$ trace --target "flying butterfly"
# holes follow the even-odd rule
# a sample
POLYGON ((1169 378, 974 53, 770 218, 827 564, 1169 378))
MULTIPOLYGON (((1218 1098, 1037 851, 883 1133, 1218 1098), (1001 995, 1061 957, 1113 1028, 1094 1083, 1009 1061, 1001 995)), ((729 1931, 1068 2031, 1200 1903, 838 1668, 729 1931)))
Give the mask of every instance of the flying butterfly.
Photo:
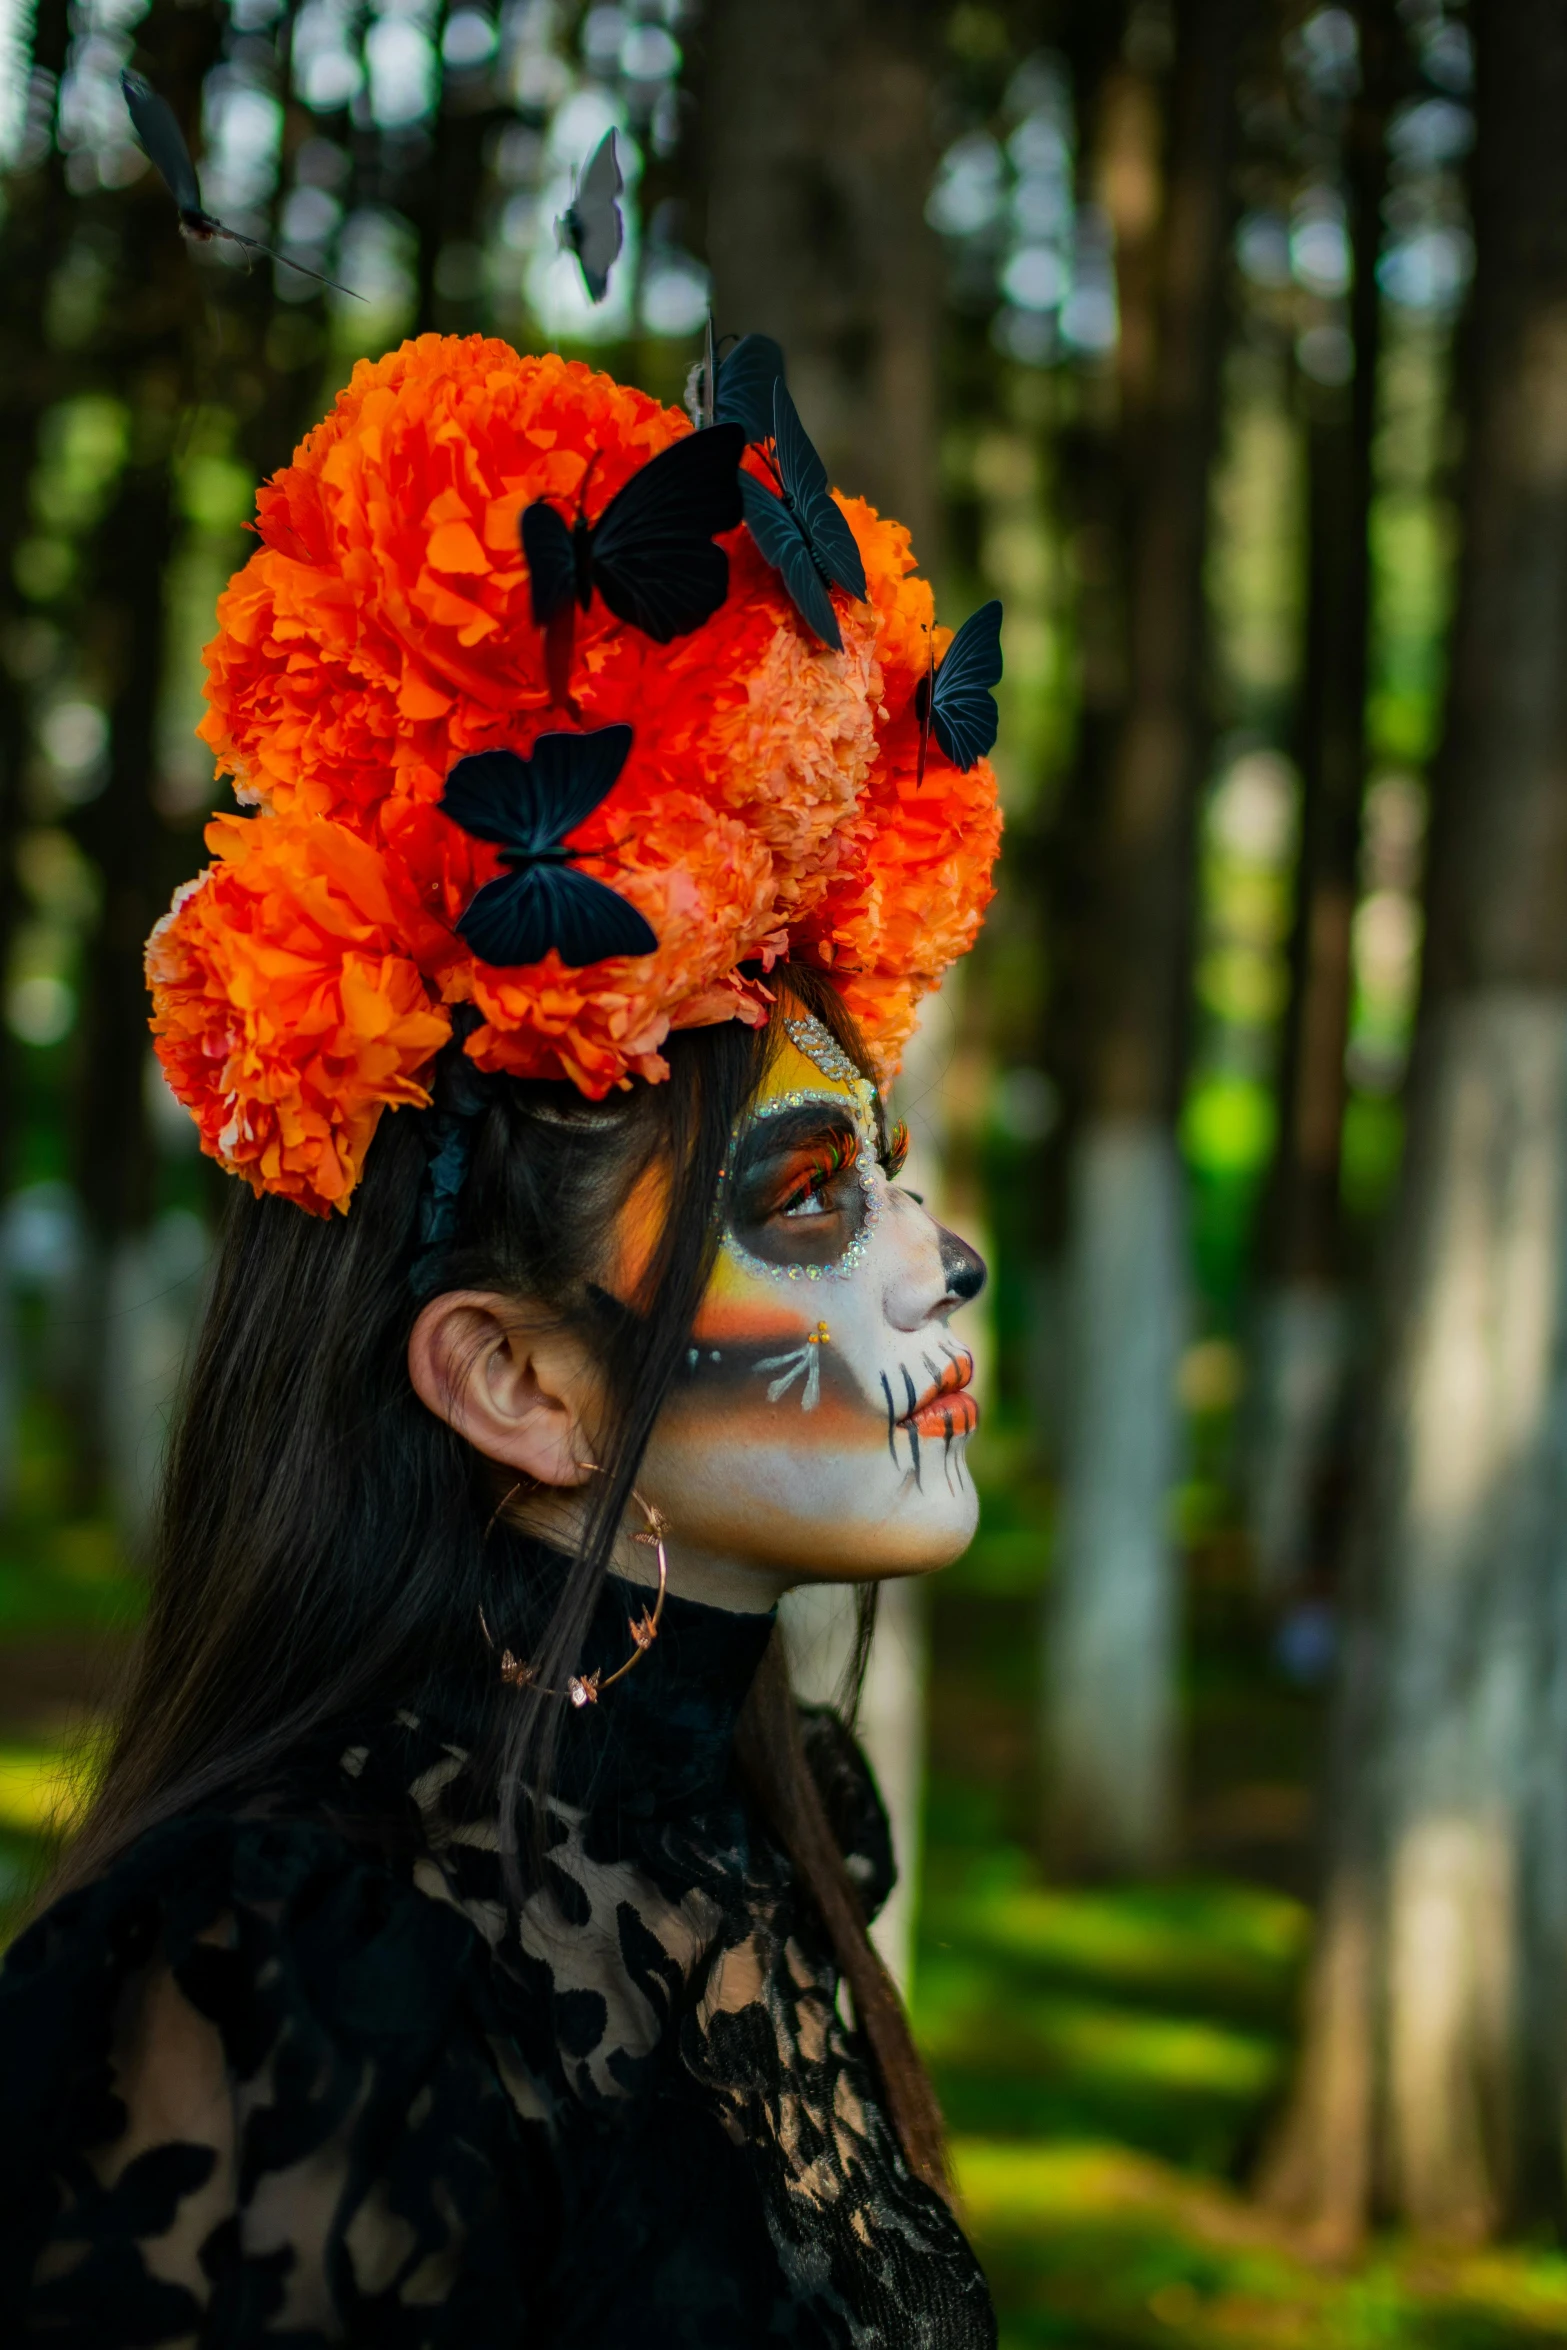
POLYGON ((944 756, 965 773, 993 748, 998 729, 998 713, 991 689, 1000 679, 1003 668, 1000 640, 1003 606, 995 598, 978 609, 955 634, 938 668, 935 664, 932 638, 929 668, 916 689, 915 710, 921 727, 917 784, 923 782, 929 740, 933 732, 944 756))
POLYGON ((760 554, 779 574, 801 617, 823 643, 841 652, 843 639, 828 591, 833 584, 859 600, 867 593, 863 564, 850 527, 830 493, 825 466, 805 432, 781 375, 772 386, 774 470, 780 488, 777 495, 752 475, 742 472, 739 481, 746 522, 760 554))
POLYGON ((784 380, 785 366, 782 349, 772 337, 750 333, 738 339, 728 353, 720 357, 709 315, 703 358, 693 369, 687 397, 693 419, 701 429, 722 422, 739 423, 749 444, 769 440, 774 430, 773 387, 784 380))
POLYGON ((554 732, 539 736, 527 758, 507 749, 470 754, 457 762, 447 777, 440 806, 464 831, 498 846, 509 872, 481 888, 458 920, 457 929, 473 953, 485 963, 504 967, 537 963, 552 946, 566 966, 574 968, 612 956, 637 956, 655 952, 658 938, 640 912, 606 884, 575 869, 573 860, 607 852, 567 849, 563 839, 601 804, 619 776, 633 741, 631 727, 620 723, 581 734, 554 732))
POLYGON ((623 193, 624 185, 616 148, 616 135, 613 128, 607 132, 575 178, 571 203, 555 224, 558 246, 576 255, 590 300, 595 306, 605 299, 609 273, 624 244, 623 218, 615 199, 623 193))
POLYGON ((738 468, 745 440, 739 425, 725 424, 679 439, 640 468, 590 524, 583 505, 593 459, 582 477, 575 520, 569 525, 546 499, 534 500, 520 515, 520 536, 530 575, 533 619, 545 631, 546 667, 552 701, 576 714, 569 688, 576 608, 588 611, 595 588, 610 611, 663 645, 702 626, 725 601, 729 580, 728 555, 712 541, 742 521, 738 468))
POLYGON ((169 103, 140 75, 127 69, 120 76, 123 96, 137 137, 175 202, 181 232, 194 243, 209 243, 217 237, 273 260, 309 279, 361 301, 364 297, 258 241, 226 226, 203 207, 197 173, 184 135, 169 103))

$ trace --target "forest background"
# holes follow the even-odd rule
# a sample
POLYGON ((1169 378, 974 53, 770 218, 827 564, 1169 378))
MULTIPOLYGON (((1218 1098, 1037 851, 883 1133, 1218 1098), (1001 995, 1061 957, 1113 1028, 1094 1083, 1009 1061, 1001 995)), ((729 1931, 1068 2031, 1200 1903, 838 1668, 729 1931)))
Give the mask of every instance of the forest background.
POLYGON ((833 478, 910 522, 947 622, 1003 596, 1001 892, 978 952, 930 1010, 900 1088, 930 1184, 991 1255, 981 1539, 934 1592, 895 1603, 868 1701, 905 1847, 896 1944, 1010 2345, 1504 2345, 1567 2339, 1567 19, 1553 0, 1371 0, 1313 8, 1292 0, 624 0, 12 0, 0 16, 0 970, 0 1895, 20 1906, 62 1798, 61 1762, 133 1635, 158 1446, 224 1191, 148 1054, 140 946, 173 887, 196 869, 215 784, 193 732, 215 594, 244 556, 253 496, 361 357, 430 328, 568 350, 677 401, 711 307, 719 332, 771 331, 833 478), (187 243, 130 130, 117 80, 143 70, 188 128, 210 210, 286 258, 187 243), (612 124, 627 177, 627 248, 597 309, 553 233, 576 168, 612 124))

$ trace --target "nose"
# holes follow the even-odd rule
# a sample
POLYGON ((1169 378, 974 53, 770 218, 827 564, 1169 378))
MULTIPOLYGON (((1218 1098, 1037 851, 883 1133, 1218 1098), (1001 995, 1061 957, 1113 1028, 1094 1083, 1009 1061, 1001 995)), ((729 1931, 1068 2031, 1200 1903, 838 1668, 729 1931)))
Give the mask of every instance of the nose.
POLYGON ((978 1296, 988 1276, 984 1260, 972 1246, 945 1227, 938 1227, 941 1267, 947 1296, 958 1304, 966 1303, 978 1296))
POLYGON ((895 1329, 913 1331, 936 1319, 942 1319, 978 1295, 986 1279, 986 1267, 978 1252, 956 1234, 940 1224, 909 1193, 892 1194, 897 1211, 889 1246, 883 1301, 888 1320, 895 1329))

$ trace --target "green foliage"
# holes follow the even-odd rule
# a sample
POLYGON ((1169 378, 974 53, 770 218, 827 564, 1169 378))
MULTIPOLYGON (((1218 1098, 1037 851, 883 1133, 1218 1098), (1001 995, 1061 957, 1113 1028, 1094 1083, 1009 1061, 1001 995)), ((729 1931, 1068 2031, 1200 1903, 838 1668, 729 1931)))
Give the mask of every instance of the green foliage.
MULTIPOLYGON (((71 1462, 66 1417, 45 1397, 36 1393, 27 1401, 18 1430, 16 1474, 10 1505, 0 1522, 0 1641, 84 1633, 125 1634, 139 1622, 145 1599, 144 1585, 131 1566, 106 1514, 78 1515, 71 1506, 71 1462)), ((4 1714, 0 1708, 0 1737, 5 1733, 4 1714)))
MULTIPOLYGON (((1195 1874, 1144 1887, 1082 1889, 1052 1884, 1028 1849, 1031 1693, 1025 1615, 963 1567, 937 1589, 933 1703, 936 1750, 927 1804, 925 1878, 915 1985, 915 2023, 950 2121, 963 2210, 997 2294, 1003 2350, 1531 2350, 1567 2335, 1567 2261, 1552 2247, 1471 2256, 1379 2241, 1361 2264, 1317 2264, 1240 2191, 1287 2076, 1310 1920, 1299 1897, 1230 1875, 1195 1874)), ((1193 1795, 1238 1805, 1248 1782, 1301 1773, 1305 1748, 1254 1649, 1199 1588, 1190 1705, 1193 1795)))

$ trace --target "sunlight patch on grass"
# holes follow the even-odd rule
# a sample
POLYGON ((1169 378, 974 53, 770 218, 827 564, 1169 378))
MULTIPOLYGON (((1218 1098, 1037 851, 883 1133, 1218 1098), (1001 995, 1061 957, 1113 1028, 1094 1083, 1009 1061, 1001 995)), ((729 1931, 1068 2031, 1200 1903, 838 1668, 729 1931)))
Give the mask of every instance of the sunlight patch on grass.
POLYGON ((1306 1913, 1292 1900, 1240 1885, 1197 1882, 1076 1892, 1043 1885, 1034 1860, 1016 1847, 949 1848, 930 1867, 916 1986, 916 2028, 955 2128, 976 2138, 1070 2140, 1100 2136, 1220 2174, 1241 2160, 1285 2067, 1293 1992, 1308 1932, 1306 1913))
POLYGON ((1190 2018, 1150 2016, 1099 2002, 1048 1997, 1025 2000, 1010 1996, 1003 2007, 968 2005, 931 2016, 920 2033, 923 2046, 938 2066, 991 2067, 1010 2060, 1014 2068, 1048 2076, 1057 2086, 1191 2093, 1248 2101, 1266 2093, 1278 2079, 1282 2052, 1274 2042, 1190 2018))
POLYGON ((1006 2309, 1002 2350, 1070 2344, 1079 2350, 1414 2350, 1532 2350, 1567 2337, 1567 2262, 1555 2253, 1435 2254, 1392 2241, 1377 2245, 1365 2265, 1349 2272, 1312 2264, 1298 2255, 1286 2233, 1231 2191, 1110 2143, 1024 2145, 959 2139, 953 2153, 967 2220, 1006 2309))
POLYGON ((1138 1888, 1107 1893, 1065 1892, 1016 1881, 969 1895, 950 1923, 964 1938, 1052 1971, 1091 1976, 1096 1982, 1174 1995, 1195 1990, 1230 1995, 1238 1989, 1273 1990, 1292 1979, 1309 1939, 1310 1915, 1300 1902, 1233 1884, 1138 1888))

